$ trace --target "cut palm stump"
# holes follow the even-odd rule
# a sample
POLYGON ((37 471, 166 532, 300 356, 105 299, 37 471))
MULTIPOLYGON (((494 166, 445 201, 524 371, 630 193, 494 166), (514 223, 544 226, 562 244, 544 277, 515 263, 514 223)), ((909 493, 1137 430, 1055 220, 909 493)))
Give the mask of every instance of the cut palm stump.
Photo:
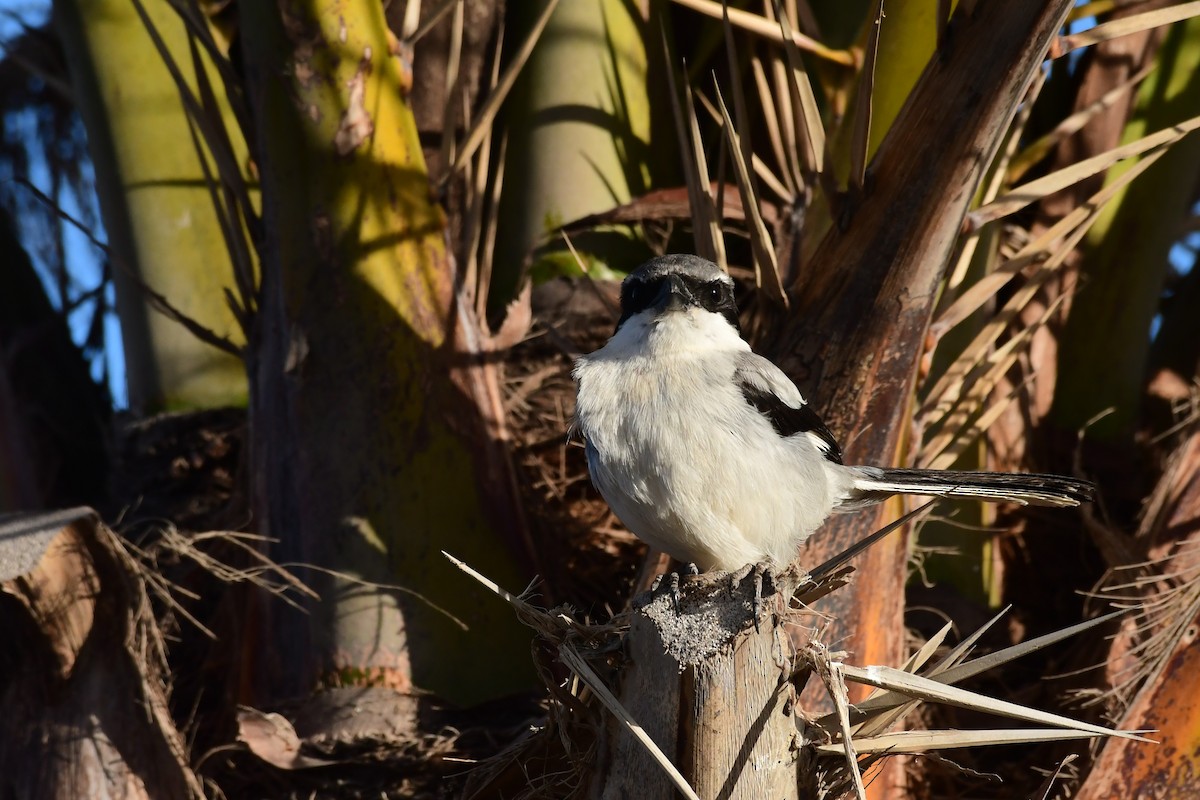
POLYGON ((774 577, 755 626, 756 589, 752 580, 732 586, 727 573, 710 573, 681 581, 677 604, 670 591, 649 592, 636 599, 634 610, 603 626, 578 621, 564 608, 544 611, 509 593, 456 558, 451 561, 512 604, 521 620, 539 633, 534 650, 551 699, 547 723, 474 771, 464 796, 470 800, 520 797, 659 798, 765 798, 865 797, 864 774, 888 755, 967 746, 1114 736, 1143 741, 1135 732, 1116 731, 957 688, 953 684, 1113 619, 1111 614, 968 661, 980 635, 1004 614, 935 659, 950 628, 949 624, 899 667, 849 665, 819 642, 828 620, 807 610, 813 602, 847 584, 854 569, 844 562, 915 514, 910 514, 809 574, 793 565, 774 577), (1039 726, 965 731, 892 731, 915 706, 930 701, 959 706, 1039 726), (806 714, 797 698, 814 674, 824 685, 837 710, 823 717, 806 714), (852 708, 847 701, 847 682, 875 687, 875 693, 852 708), (809 636, 793 635, 799 625, 809 636))

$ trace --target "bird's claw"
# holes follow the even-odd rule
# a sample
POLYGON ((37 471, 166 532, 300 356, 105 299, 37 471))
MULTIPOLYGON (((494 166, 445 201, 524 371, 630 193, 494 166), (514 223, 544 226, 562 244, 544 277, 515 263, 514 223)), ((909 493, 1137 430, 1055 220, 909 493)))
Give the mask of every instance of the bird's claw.
POLYGON ((760 622, 763 603, 764 585, 768 588, 767 595, 774 593, 775 583, 775 573, 773 565, 768 562, 761 562, 754 564, 747 564, 730 575, 730 591, 736 590, 746 577, 751 577, 753 581, 753 595, 752 600, 753 620, 756 632, 760 632, 760 622))
MULTIPOLYGON (((664 575, 656 576, 651 586, 651 591, 657 593, 662 586, 664 578, 666 578, 666 589, 671 600, 673 608, 678 615, 680 611, 681 596, 680 591, 681 573, 678 569, 664 575)), ((699 576, 699 570, 696 564, 689 562, 683 566, 683 572, 689 577, 699 576)))

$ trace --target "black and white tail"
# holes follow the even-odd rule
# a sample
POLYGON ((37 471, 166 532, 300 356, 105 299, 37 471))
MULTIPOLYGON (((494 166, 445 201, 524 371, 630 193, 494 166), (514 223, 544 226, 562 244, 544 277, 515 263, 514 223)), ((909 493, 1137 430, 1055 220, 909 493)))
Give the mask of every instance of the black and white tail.
POLYGON ((867 504, 880 501, 895 494, 974 498, 990 502, 1009 502, 1018 504, 1058 507, 1072 507, 1094 499, 1095 487, 1091 482, 1055 475, 909 469, 884 469, 873 467, 854 467, 856 474, 851 504, 867 504))

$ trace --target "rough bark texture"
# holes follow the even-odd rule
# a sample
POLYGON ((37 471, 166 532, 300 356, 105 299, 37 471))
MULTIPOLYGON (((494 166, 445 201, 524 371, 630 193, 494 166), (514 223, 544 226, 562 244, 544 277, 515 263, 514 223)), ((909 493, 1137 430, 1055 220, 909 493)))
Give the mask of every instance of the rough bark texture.
MULTIPOLYGON (((272 663, 258 675, 266 693, 275 697, 304 694, 316 687, 355 686, 405 694, 418 687, 466 704, 530 684, 526 636, 504 606, 460 576, 440 555, 442 549, 486 567, 505 585, 524 585, 524 576, 500 535, 521 542, 507 465, 495 374, 482 356, 488 345, 458 297, 453 263, 446 253, 443 213, 433 202, 411 112, 404 100, 399 61, 390 51, 380 6, 351 0, 331 5, 308 2, 257 4, 243 12, 248 72, 260 137, 267 247, 264 257, 261 312, 252 348, 252 418, 258 524, 280 540, 277 558, 346 573, 345 580, 319 572, 308 575, 323 597, 309 617, 282 615, 270 625, 272 663), (478 671, 479 652, 488 652, 489 671, 478 671), (471 627, 464 631, 448 617, 446 609, 471 627)), ((397 723, 383 716, 378 721, 385 734, 397 723)))
MULTIPOLYGON (((1069 0, 1046 3, 982 4, 956 12, 941 48, 929 64, 871 164, 863 197, 827 236, 793 290, 797 308, 790 325, 773 341, 772 353, 807 388, 824 381, 835 390, 814 395, 816 402, 846 445, 847 463, 893 463, 900 455, 908 425, 907 409, 937 286, 978 183, 1029 82, 1072 5, 1069 0)), ((797 719, 783 712, 791 685, 779 677, 791 669, 791 644, 773 622, 760 634, 747 632, 695 660, 661 653, 673 643, 704 641, 694 632, 679 636, 652 625, 642 610, 627 638, 631 663, 624 674, 621 700, 704 797, 796 797, 797 719)), ((906 540, 897 534, 869 550, 858 562, 871 581, 850 587, 816 606, 837 620, 823 638, 852 651, 855 663, 901 664, 903 656, 903 602, 907 554, 906 540)), ((592 794, 603 797, 671 797, 673 790, 627 733, 614 727, 609 733, 608 761, 598 770, 605 783, 592 794)), ((878 528, 879 513, 836 517, 800 554, 804 565, 819 564, 878 528)), ((873 795, 889 796, 902 779, 897 770, 888 770, 874 782, 873 795)), ((711 613, 717 616, 738 608, 739 601, 715 596, 711 613)), ((820 693, 804 693, 804 709, 824 707, 820 693)))
MULTIPOLYGON (((844 441, 847 463, 891 464, 900 459, 910 420, 906 400, 911 394, 936 291, 975 188, 1037 67, 1071 7, 1069 0, 1049 2, 981 3, 955 11, 938 54, 932 59, 870 165, 863 197, 821 244, 795 290, 797 311, 772 352, 812 395, 831 427, 844 441)), ((845 643, 857 663, 899 663, 903 638, 902 598, 907 556, 906 538, 896 535, 867 552, 858 564, 873 580, 840 593, 821 608, 839 621, 831 639, 845 643)), ((800 555, 804 564, 817 564, 877 528, 879 513, 862 513, 834 518, 800 555)))
MULTIPOLYGON (((442 163, 443 141, 448 136, 461 141, 466 131, 462 110, 467 107, 476 113, 481 104, 480 94, 490 76, 492 53, 497 44, 497 31, 505 10, 503 0, 469 0, 463 4, 462 40, 457 69, 457 84, 453 85, 448 70, 455 36, 453 11, 449 13, 414 45, 413 54, 411 102, 430 179, 440 185, 449 165, 442 163)), ((463 230, 468 209, 464 207, 466 192, 463 175, 459 173, 445 182, 440 199, 447 213, 449 237, 460 263, 465 255, 463 230)), ((389 26, 399 37, 407 4, 393 3, 386 8, 389 26)), ((444 5, 440 0, 421 0, 421 20, 426 19, 444 5)))
MULTIPOLYGON (((661 592, 637 609, 626 640, 629 663, 623 674, 619 700, 677 768, 700 797, 743 800, 800 798, 799 762, 804 722, 796 716, 793 674, 795 654, 785 623, 795 624, 795 612, 787 611, 787 600, 796 588, 791 575, 781 578, 775 594, 766 597, 758 631, 753 624, 751 580, 731 592, 726 576, 705 577, 683 585, 678 612, 667 592, 661 592)), ((659 765, 621 723, 613 719, 608 724, 591 796, 608 800, 637 797, 651 800, 675 798, 676 790, 659 765)))
POLYGON ((0 769, 0 796, 17 799, 58 800, 98 797, 192 800, 204 797, 199 781, 190 769, 184 743, 167 712, 166 665, 159 660, 162 643, 149 640, 158 633, 138 615, 148 612, 148 602, 127 564, 122 562, 114 534, 102 526, 88 508, 43 514, 0 517, 0 636, 11 645, 0 660, 0 769))
MULTIPOLYGON (((1192 618, 1158 672, 1150 676, 1118 722, 1120 728, 1153 731, 1147 736, 1160 744, 1152 745, 1117 739, 1106 741, 1077 795, 1077 800, 1154 797, 1185 798, 1200 796, 1200 696, 1197 692, 1197 677, 1200 673, 1200 648, 1195 644, 1200 630, 1200 617, 1192 618)), ((1194 583, 1200 542, 1200 433, 1194 433, 1181 445, 1165 478, 1171 497, 1164 509, 1151 501, 1152 514, 1162 522, 1150 532, 1156 540, 1153 557, 1173 556, 1164 571, 1177 577, 1152 584, 1145 604, 1163 603, 1166 591, 1194 583)), ((1127 628, 1115 639, 1110 660, 1146 658, 1145 652, 1139 652, 1150 635, 1161 636, 1161 630, 1145 630, 1133 638, 1127 628)), ((1161 622, 1175 624, 1169 615, 1163 615, 1161 622)), ((1195 610, 1195 599, 1186 607, 1195 610)), ((1194 588, 1187 594, 1195 598, 1194 588)))

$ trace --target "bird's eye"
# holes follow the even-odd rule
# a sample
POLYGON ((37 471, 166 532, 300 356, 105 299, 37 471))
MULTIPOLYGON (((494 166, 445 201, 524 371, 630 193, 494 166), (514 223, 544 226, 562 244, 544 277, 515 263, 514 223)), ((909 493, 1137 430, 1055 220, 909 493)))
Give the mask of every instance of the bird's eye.
POLYGON ((720 304, 724 297, 723 287, 718 281, 707 285, 703 290, 703 297, 708 305, 713 306, 720 304))
POLYGON ((635 313, 646 308, 653 299, 655 292, 655 286, 641 282, 632 282, 628 286, 624 304, 625 309, 631 313, 635 313))

